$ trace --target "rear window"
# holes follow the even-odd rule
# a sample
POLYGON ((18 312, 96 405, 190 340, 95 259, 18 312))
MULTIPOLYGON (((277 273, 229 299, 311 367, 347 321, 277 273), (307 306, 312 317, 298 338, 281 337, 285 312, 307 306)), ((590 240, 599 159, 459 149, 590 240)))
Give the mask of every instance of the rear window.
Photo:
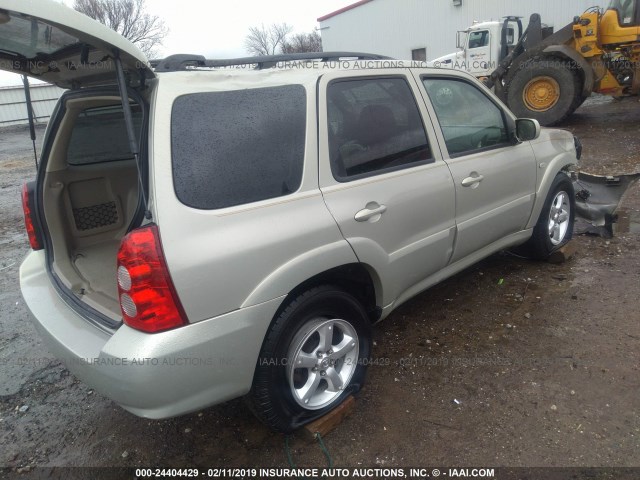
POLYGON ((286 86, 221 92, 213 92, 184 95, 175 100, 172 113, 172 160, 175 191, 180 201, 189 206, 201 209, 218 209, 283 196, 296 191, 300 186, 303 168, 306 120, 306 91, 301 85, 286 86))
MULTIPOLYGON (((79 115, 74 126, 69 144, 67 155, 67 162, 72 165, 83 165, 111 161, 134 159, 129 146, 122 105, 107 106, 85 109, 79 115)), ((139 136, 142 123, 142 111, 139 105, 131 104, 135 132, 139 136)))

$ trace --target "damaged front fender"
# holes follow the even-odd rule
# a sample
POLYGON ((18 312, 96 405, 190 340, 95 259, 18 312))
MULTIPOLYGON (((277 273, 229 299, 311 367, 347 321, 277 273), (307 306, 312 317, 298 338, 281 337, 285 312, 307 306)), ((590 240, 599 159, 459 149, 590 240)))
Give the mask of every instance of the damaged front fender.
POLYGON ((576 148, 577 144, 572 134, 563 130, 543 128, 539 138, 531 143, 536 159, 537 167, 536 200, 526 228, 533 228, 538 220, 551 185, 558 173, 564 172, 570 176, 578 167, 578 161, 576 148))

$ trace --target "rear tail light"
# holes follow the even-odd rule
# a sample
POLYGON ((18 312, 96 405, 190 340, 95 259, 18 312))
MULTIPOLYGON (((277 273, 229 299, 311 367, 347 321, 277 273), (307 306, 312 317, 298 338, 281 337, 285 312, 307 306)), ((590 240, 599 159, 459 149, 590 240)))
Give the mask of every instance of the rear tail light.
POLYGON ((176 292, 167 267, 160 241, 157 225, 149 225, 133 230, 123 238, 117 257, 117 277, 119 300, 124 323, 133 328, 150 333, 158 332, 182 326, 187 323, 186 316, 176 292))
POLYGON ((22 204, 26 229, 30 245, 33 250, 42 250, 42 243, 36 230, 36 225, 34 217, 34 211, 32 210, 33 202, 33 189, 26 183, 24 183, 22 191, 22 204))

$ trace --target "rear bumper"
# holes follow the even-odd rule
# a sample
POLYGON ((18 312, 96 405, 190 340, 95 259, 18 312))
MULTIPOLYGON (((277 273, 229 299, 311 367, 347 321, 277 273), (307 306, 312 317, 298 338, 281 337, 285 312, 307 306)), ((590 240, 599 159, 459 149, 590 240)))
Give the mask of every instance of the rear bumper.
POLYGON ((86 383, 136 415, 149 418, 164 418, 187 413, 246 394, 250 389, 259 352, 268 327, 283 297, 173 330, 155 334, 146 334, 124 325, 112 332, 102 331, 84 319, 62 300, 52 285, 45 266, 45 255, 43 251, 33 251, 25 258, 20 269, 20 280, 22 293, 37 328, 53 354, 63 362, 71 372, 86 383))

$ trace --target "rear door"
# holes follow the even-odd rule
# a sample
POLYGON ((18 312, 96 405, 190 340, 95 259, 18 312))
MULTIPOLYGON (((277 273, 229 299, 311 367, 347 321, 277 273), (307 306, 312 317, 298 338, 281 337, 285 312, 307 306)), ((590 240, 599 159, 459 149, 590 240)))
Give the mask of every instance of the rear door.
POLYGON ((411 287, 446 265, 451 255, 455 230, 455 198, 453 182, 448 168, 437 147, 434 132, 414 81, 404 70, 391 70, 382 75, 371 75, 370 69, 367 74, 333 72, 322 77, 319 84, 320 185, 327 206, 361 262, 371 266, 380 276, 383 283, 383 301, 386 306, 411 287))
POLYGON ((507 113, 483 87, 470 79, 437 74, 417 75, 422 85, 423 91, 431 101, 430 107, 438 119, 440 127, 438 134, 446 148, 445 159, 451 170, 455 182, 457 235, 452 263, 459 260, 492 243, 524 229, 534 206, 537 166, 533 149, 528 142, 514 144, 509 137, 507 122, 507 113))
POLYGON ((50 0, 0 0, 0 69, 14 73, 27 75, 66 88, 112 84, 116 83, 115 57, 120 57, 124 70, 128 72, 131 85, 135 85, 145 79, 153 78, 154 74, 148 65, 148 60, 138 48, 118 33, 61 3, 50 0))

